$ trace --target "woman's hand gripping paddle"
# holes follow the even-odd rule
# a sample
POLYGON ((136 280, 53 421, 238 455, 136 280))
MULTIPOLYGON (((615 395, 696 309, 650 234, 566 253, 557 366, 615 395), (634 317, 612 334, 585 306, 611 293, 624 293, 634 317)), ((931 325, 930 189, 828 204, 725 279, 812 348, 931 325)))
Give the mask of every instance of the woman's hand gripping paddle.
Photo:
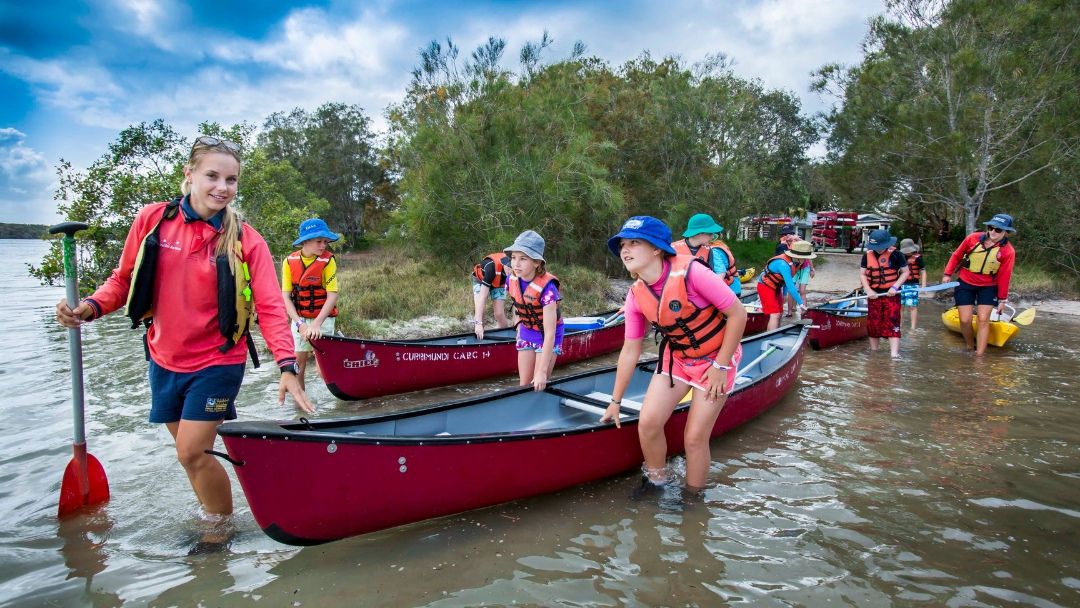
MULTIPOLYGON (((72 383, 73 413, 74 424, 73 457, 65 469, 62 480, 58 512, 58 516, 62 518, 85 506, 98 504, 109 500, 108 481, 102 466, 96 458, 87 452, 85 436, 81 328, 68 328, 68 338, 72 383)), ((66 294, 68 305, 74 308, 79 301, 74 233, 88 228, 87 224, 79 222, 65 222, 50 227, 49 234, 63 233, 63 259, 65 272, 66 294)))

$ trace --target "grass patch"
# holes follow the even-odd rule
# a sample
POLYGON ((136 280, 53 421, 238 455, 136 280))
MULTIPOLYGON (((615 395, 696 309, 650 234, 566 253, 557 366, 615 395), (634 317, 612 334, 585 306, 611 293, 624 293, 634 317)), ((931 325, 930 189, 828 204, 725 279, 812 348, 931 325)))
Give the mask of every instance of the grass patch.
MULTIPOLYGON (((360 256, 345 255, 338 258, 340 291, 337 329, 346 335, 373 338, 397 337, 401 326, 419 321, 421 326, 411 331, 413 335, 433 336, 471 331, 473 306, 471 276, 467 271, 417 256, 414 252, 398 245, 384 244, 360 256)), ((563 301, 562 310, 564 316, 582 316, 617 308, 626 294, 614 294, 608 278, 601 273, 581 266, 557 266, 549 269, 560 278, 563 301)), ((487 312, 487 325, 494 326, 489 306, 487 312)))

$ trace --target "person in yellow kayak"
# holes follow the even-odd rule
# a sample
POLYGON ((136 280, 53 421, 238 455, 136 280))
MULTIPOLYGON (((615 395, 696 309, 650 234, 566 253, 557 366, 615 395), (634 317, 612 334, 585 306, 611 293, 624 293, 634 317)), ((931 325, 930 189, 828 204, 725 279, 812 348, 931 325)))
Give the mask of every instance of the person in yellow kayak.
POLYGON ((959 317, 960 329, 968 350, 974 348, 977 355, 983 354, 987 347, 990 328, 990 317, 995 308, 1000 316, 1008 299, 1008 292, 1015 261, 1015 249, 1007 237, 1016 231, 1012 216, 1000 212, 984 223, 987 230, 969 234, 953 253, 944 269, 943 283, 951 281, 955 273, 960 272, 954 295, 959 317), (977 319, 977 330, 973 332, 972 323, 973 316, 977 319))

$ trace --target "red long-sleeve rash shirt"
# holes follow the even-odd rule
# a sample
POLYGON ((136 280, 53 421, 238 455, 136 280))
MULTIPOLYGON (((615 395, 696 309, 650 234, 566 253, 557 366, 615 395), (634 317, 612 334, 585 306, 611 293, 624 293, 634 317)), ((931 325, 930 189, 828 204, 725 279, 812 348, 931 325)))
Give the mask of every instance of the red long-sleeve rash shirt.
MULTIPOLYGON (((161 222, 159 234, 160 244, 153 301, 153 322, 148 334, 150 355, 158 365, 175 372, 194 372, 209 366, 242 363, 246 360, 247 348, 243 340, 223 354, 219 349, 225 340, 218 328, 216 257, 215 248, 220 233, 209 223, 201 220, 187 221, 181 211, 175 218, 161 222)), ((255 306, 264 339, 279 364, 295 358, 292 338, 276 275, 276 268, 264 239, 255 229, 244 223, 241 241, 244 260, 248 263, 255 306)), ((90 298, 103 315, 125 306, 139 245, 162 215, 165 203, 152 203, 140 210, 128 234, 119 265, 90 298)))

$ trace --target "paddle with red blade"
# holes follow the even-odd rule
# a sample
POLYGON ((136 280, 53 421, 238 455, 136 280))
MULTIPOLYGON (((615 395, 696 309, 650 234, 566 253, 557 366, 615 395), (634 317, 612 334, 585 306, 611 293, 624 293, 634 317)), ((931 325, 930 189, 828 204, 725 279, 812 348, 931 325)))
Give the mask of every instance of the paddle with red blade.
MULTIPOLYGON (((108 481, 102 466, 95 457, 87 452, 85 434, 81 330, 77 328, 68 328, 68 340, 72 381, 73 414, 74 424, 73 457, 65 469, 62 480, 58 512, 61 518, 73 513, 82 507, 102 503, 109 499, 108 481)), ((65 234, 63 241, 63 260, 64 264, 67 302, 73 309, 79 300, 74 233, 88 228, 87 224, 79 222, 65 222, 49 227, 49 234, 65 234)))

